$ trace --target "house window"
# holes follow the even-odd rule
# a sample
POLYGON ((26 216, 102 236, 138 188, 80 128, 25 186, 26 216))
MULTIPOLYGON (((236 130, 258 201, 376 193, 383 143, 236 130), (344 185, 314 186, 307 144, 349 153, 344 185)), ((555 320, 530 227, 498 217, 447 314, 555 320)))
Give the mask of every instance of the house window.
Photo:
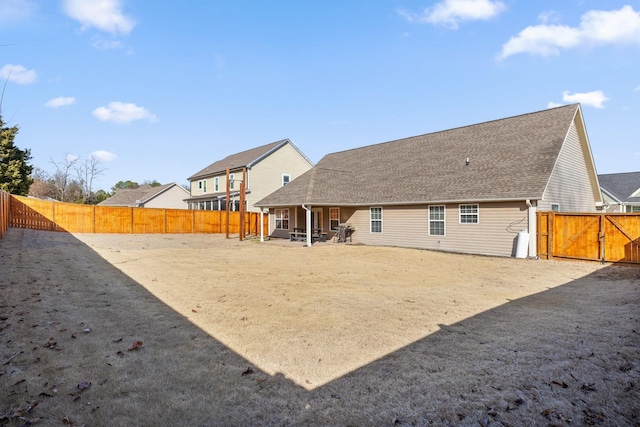
POLYGON ((459 205, 459 220, 461 224, 475 224, 479 223, 478 204, 468 204, 464 205, 459 205))
POLYGON ((287 184, 291 181, 291 175, 289 174, 282 174, 282 186, 286 185, 287 184))
POLYGON ((214 192, 218 192, 219 190, 219 177, 215 177, 214 180, 214 192))
POLYGON ((339 229, 340 217, 340 209, 336 207, 334 208, 329 208, 329 212, 330 228, 331 231, 336 231, 339 229))
POLYGON ((551 210, 554 212, 559 212, 559 204, 557 203, 551 203, 551 210))
POLYGON ((289 228, 289 210, 288 208, 286 209, 275 209, 275 215, 276 229, 281 229, 288 230, 289 228))
POLYGON ((382 233, 382 207, 370 207, 370 233, 382 233))
POLYGON ((198 189, 204 193, 206 193, 206 180, 202 180, 198 181, 198 189))
POLYGON ((640 213, 640 206, 632 205, 627 205, 626 208, 626 212, 631 213, 640 213))
POLYGON ((230 174, 229 177, 229 186, 230 190, 233 190, 234 188, 234 174, 230 174))
POLYGON ((440 206, 429 206, 429 236, 445 236, 445 205, 440 206))

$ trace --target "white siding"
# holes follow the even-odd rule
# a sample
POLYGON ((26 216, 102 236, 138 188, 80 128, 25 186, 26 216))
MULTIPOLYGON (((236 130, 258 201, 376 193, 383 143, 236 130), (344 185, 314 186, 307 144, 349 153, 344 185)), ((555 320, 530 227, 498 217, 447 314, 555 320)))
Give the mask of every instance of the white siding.
POLYGON ((383 207, 383 233, 369 233, 369 207, 358 209, 346 221, 357 229, 353 235, 354 242, 372 245, 395 246, 500 256, 513 256, 518 232, 527 228, 527 208, 525 202, 517 203, 479 203, 479 224, 459 224, 459 204, 446 204, 446 236, 429 236, 428 206, 383 207))
POLYGON ((312 166, 300 153, 289 144, 288 143, 252 167, 249 172, 248 189, 251 193, 247 195, 247 203, 249 211, 259 212, 259 208, 254 207, 254 204, 282 186, 282 174, 289 174, 292 180, 309 170, 312 166))
POLYGON ((573 122, 568 134, 548 183, 542 201, 537 205, 540 211, 551 211, 551 203, 559 203, 559 212, 596 212, 594 189, 589 176, 594 174, 588 156, 588 147, 582 146, 576 126, 573 122))

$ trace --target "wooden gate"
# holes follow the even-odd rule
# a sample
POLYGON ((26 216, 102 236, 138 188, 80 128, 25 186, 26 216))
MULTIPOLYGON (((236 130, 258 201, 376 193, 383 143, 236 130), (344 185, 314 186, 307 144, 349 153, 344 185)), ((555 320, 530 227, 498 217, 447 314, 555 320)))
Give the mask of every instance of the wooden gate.
POLYGON ((550 259, 555 257, 601 261, 606 262, 640 263, 640 214, 618 213, 568 213, 538 212, 538 254, 541 258, 550 259))

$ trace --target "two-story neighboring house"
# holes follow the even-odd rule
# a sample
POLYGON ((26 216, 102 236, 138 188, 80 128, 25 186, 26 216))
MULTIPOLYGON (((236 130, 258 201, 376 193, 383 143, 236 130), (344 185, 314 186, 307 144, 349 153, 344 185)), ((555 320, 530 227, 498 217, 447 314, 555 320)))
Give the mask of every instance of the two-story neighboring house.
POLYGON ((259 212, 254 203, 301 175, 313 167, 311 160, 297 147, 288 138, 234 154, 228 156, 211 164, 188 178, 190 182, 190 196, 187 200, 189 209, 200 210, 226 210, 226 190, 227 180, 226 171, 229 167, 230 206, 230 210, 239 210, 239 199, 240 181, 243 177, 243 168, 246 168, 246 207, 247 211, 259 212))

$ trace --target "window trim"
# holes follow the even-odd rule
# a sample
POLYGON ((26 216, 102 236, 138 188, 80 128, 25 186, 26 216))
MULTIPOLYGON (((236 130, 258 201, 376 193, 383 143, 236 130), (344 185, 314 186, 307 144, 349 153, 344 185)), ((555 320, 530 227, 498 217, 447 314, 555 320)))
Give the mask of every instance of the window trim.
POLYGON ((446 205, 428 205, 428 224, 429 222, 428 235, 433 236, 441 237, 446 236, 446 205), (442 213, 443 219, 432 219, 431 213, 431 208, 442 208, 442 213), (431 224, 434 223, 442 223, 442 234, 436 234, 432 233, 432 229, 431 224))
POLYGON ((289 208, 275 208, 274 211, 274 221, 276 230, 289 230, 289 220, 290 222, 289 208), (287 228, 283 227, 285 220, 286 222, 287 228), (280 221, 280 227, 278 227, 279 223, 280 221), (282 215, 286 212, 286 215, 282 215))
POLYGON ((369 210, 370 215, 369 216, 370 233, 381 234, 383 233, 383 208, 380 206, 376 206, 374 207, 370 207, 369 210), (379 209, 380 214, 380 218, 375 218, 374 220, 373 215, 374 209, 379 209), (378 231, 374 231, 373 228, 373 224, 379 222, 380 226, 380 230, 378 231))
POLYGON ((329 210, 329 227, 330 231, 337 231, 339 230, 340 218, 340 208, 338 207, 330 207, 329 210), (332 219, 331 214, 332 210, 337 210, 337 218, 337 222, 335 227, 336 228, 332 227, 332 221, 336 221, 336 220, 332 219))
POLYGON ((466 204, 460 204, 458 208, 459 214, 459 224, 480 224, 479 215, 479 203, 468 203, 466 204), (471 207, 471 206, 475 207, 475 212, 463 212, 463 207, 471 207), (463 217, 475 217, 475 221, 463 221, 463 217))

